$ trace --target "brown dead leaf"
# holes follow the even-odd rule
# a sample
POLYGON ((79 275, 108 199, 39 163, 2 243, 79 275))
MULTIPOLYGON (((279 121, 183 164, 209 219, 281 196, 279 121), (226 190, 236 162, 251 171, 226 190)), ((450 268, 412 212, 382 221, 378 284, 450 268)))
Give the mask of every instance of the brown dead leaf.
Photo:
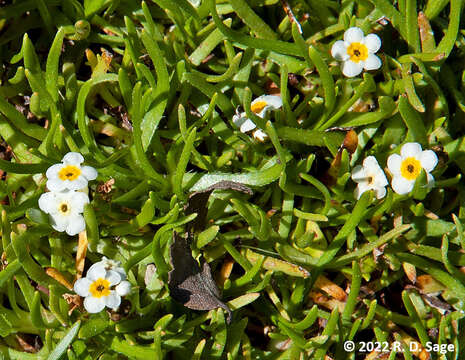
POLYGON ((267 94, 271 95, 275 95, 280 96, 280 89, 278 85, 272 81, 270 79, 265 85, 265 89, 267 94))
POLYGON ((110 179, 103 183, 98 185, 96 190, 97 190, 98 193, 102 193, 107 194, 111 192, 112 191, 112 187, 115 183, 115 179, 114 178, 110 178, 110 179))
POLYGON ((322 293, 317 291, 310 291, 309 294, 309 298, 316 304, 324 307, 328 309, 333 310, 334 308, 338 308, 341 314, 345 306, 345 302, 340 301, 335 299, 332 299, 328 297, 322 293))
POLYGON ((192 241, 191 236, 188 232, 184 238, 175 232, 173 234, 173 242, 170 248, 170 260, 172 268, 168 275, 168 285, 171 297, 185 306, 190 309, 197 310, 210 310, 218 308, 222 308, 228 313, 227 320, 228 324, 232 321, 232 313, 228 306, 220 300, 220 293, 218 288, 212 277, 209 264, 205 262, 200 266, 192 256, 190 245, 192 241))
POLYGON ((424 210, 424 215, 428 218, 434 220, 438 220, 439 218, 439 216, 427 209, 424 210))
POLYGON ((17 340, 19 345, 22 350, 28 353, 35 353, 39 352, 41 347, 40 347, 35 336, 27 334, 21 334, 21 333, 15 335, 16 339, 17 340), (31 341, 32 343, 34 340, 34 345, 31 345, 31 341))
POLYGON ((341 301, 345 301, 347 297, 347 295, 345 291, 339 286, 324 276, 320 275, 315 282, 314 286, 337 300, 341 301))
POLYGON ((46 274, 54 279, 63 285, 70 290, 74 289, 73 288, 73 285, 68 281, 60 271, 54 268, 50 267, 49 267, 47 268, 46 269, 46 274))
POLYGON ((224 261, 219 274, 218 279, 218 284, 222 287, 223 287, 225 282, 230 277, 235 262, 234 261, 231 257, 227 257, 224 261))
POLYGON ((83 304, 83 298, 76 294, 74 294, 66 293, 62 295, 66 302, 70 305, 70 310, 69 308, 68 314, 71 315, 73 311, 77 308, 82 308, 83 304))
POLYGON ((416 286, 425 294, 430 294, 437 293, 441 292, 447 288, 442 284, 436 280, 430 275, 420 275, 419 277, 418 275, 416 282, 416 286))
POLYGON ((356 132, 352 129, 347 132, 343 142, 343 148, 347 149, 347 151, 351 154, 352 154, 356 151, 358 144, 358 137, 356 132))
POLYGON ((191 222, 188 228, 189 232, 192 228, 196 231, 202 230, 206 223, 206 218, 208 210, 207 205, 208 200, 210 195, 215 189, 222 190, 233 190, 245 193, 252 195, 253 193, 251 189, 243 184, 231 181, 220 181, 203 190, 198 191, 191 193, 184 209, 187 216, 193 213, 198 213, 197 217, 191 222))
POLYGON ((356 150, 358 145, 358 137, 356 132, 351 128, 332 128, 325 131, 346 131, 346 134, 342 144, 341 144, 335 157, 326 173, 323 176, 321 180, 325 185, 329 186, 333 186, 336 182, 337 177, 340 169, 343 149, 346 149, 349 154, 353 154, 356 150))
POLYGON ((417 277, 416 270, 415 266, 409 263, 404 262, 402 265, 405 273, 408 279, 414 284, 416 283, 417 277))
POLYGON ((428 52, 432 49, 436 48, 436 42, 435 44, 434 34, 431 27, 429 20, 421 10, 418 14, 418 24, 419 28, 421 45, 424 52, 428 52))
POLYGON ((427 294, 421 294, 422 299, 429 305, 434 308, 442 314, 444 315, 452 310, 452 307, 447 303, 440 300, 435 296, 425 295, 427 294))
POLYGON ((84 270, 86 254, 88 245, 88 241, 86 232, 85 230, 81 232, 80 231, 79 236, 78 247, 76 255, 76 280, 82 277, 83 271, 84 270))

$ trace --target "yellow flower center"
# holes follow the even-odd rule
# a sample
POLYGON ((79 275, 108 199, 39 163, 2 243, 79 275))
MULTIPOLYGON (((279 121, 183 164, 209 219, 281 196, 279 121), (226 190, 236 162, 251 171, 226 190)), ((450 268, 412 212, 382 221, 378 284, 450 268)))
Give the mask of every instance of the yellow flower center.
POLYGON ((102 297, 103 296, 109 296, 110 294, 110 283, 107 279, 98 278, 96 281, 91 284, 89 290, 92 296, 98 298, 102 297))
POLYGON ((347 54, 350 56, 350 60, 357 63, 360 61, 365 61, 368 57, 368 49, 364 44, 356 42, 352 43, 351 43, 347 49, 347 54))
POLYGON ((418 160, 414 157, 409 157, 405 159, 404 159, 401 164, 401 176, 408 180, 415 180, 419 175, 421 171, 421 164, 419 160, 418 160))
POLYGON ((68 215, 66 214, 70 212, 70 206, 66 203, 64 202, 59 204, 58 209, 62 214, 63 215, 68 215))
POLYGON ((81 172, 80 168, 77 167, 73 165, 68 165, 66 166, 65 166, 59 171, 58 176, 61 180, 68 180, 72 181, 77 179, 80 176, 81 172))
POLYGON ((256 114, 260 113, 264 108, 268 105, 267 102, 263 101, 258 101, 251 105, 251 110, 256 114))

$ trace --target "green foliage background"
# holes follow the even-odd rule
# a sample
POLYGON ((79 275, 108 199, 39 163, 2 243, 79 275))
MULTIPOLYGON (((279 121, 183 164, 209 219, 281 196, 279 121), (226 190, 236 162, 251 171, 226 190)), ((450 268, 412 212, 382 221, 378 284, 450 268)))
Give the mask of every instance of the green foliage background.
MULTIPOLYGON (((172 1, 100 0, 0 0, 0 132, 2 147, 0 192, 2 265, 0 273, 0 357, 7 359, 163 359, 324 359, 375 358, 371 355, 345 352, 342 345, 345 340, 453 343, 457 351, 442 358, 464 359, 465 243, 463 229, 465 191, 461 175, 465 167, 464 31, 461 22, 463 0, 342 0, 290 0, 289 5, 302 26, 302 35, 286 14, 279 0, 230 0, 172 1), (74 279, 77 238, 55 233, 36 203, 45 189, 44 171, 69 151, 79 151, 100 174, 88 191, 92 201, 85 211, 88 238, 87 267, 104 256, 122 261, 134 289, 118 311, 91 315, 78 308, 73 311, 63 295, 73 293, 45 272, 49 267, 58 270, 71 284, 74 279), (166 283, 170 268, 168 252, 173 230, 180 232, 196 217, 183 211, 189 192, 203 189, 221 180, 231 180, 253 187, 254 196, 218 190, 209 201, 208 226, 196 236, 192 254, 206 258, 235 317, 228 326, 222 309, 202 312, 187 309, 170 298, 166 283), (436 187, 426 190, 422 178, 408 197, 391 192, 379 202, 368 192, 355 202, 350 170, 368 155, 375 155, 381 165, 407 140, 435 150, 441 160, 434 172, 436 187), (338 63, 330 57, 330 47, 350 25, 381 36, 383 68, 356 78, 343 78, 338 63), (251 99, 277 88, 283 100, 283 109, 262 120, 250 112, 251 99), (269 135, 270 141, 261 143, 234 128, 231 119, 239 105, 269 135), (353 127, 359 140, 354 155, 341 147, 346 130, 324 131, 334 127, 353 127), (150 263, 156 264, 157 272, 146 272, 150 263), (329 165, 340 155, 340 164, 329 165)), ((419 354, 387 352, 389 359, 411 359, 419 354)))

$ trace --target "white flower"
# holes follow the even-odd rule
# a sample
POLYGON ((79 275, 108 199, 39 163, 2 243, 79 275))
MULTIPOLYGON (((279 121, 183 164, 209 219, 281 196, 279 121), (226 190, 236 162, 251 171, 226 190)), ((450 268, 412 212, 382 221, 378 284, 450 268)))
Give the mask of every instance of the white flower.
POLYGON ((368 34, 365 38, 363 31, 357 27, 350 27, 344 34, 344 40, 339 40, 334 43, 331 50, 332 56, 337 60, 343 62, 342 67, 343 74, 348 77, 353 77, 359 75, 363 69, 368 70, 375 70, 380 68, 382 64, 381 59, 374 54, 381 48, 381 39, 375 34, 368 34))
POLYGON ((53 165, 47 169, 46 174, 47 180, 47 188, 51 191, 78 190, 87 187, 88 181, 96 179, 98 172, 92 167, 79 165, 85 160, 81 154, 74 152, 68 152, 63 158, 61 163, 53 165))
POLYGON ((56 230, 60 232, 66 231, 67 234, 72 236, 77 234, 85 229, 85 222, 82 214, 84 210, 84 205, 90 202, 87 195, 81 192, 71 191, 66 191, 64 192, 48 192, 41 195, 38 201, 40 209, 49 215, 51 219, 51 226, 56 230))
POLYGON ((354 195, 358 200, 365 191, 374 190, 377 199, 383 198, 386 194, 386 188, 385 188, 388 184, 388 182, 383 170, 382 170, 374 156, 367 156, 363 162, 363 166, 359 165, 355 167, 352 172, 352 179, 358 184, 355 190, 354 195))
POLYGON ((113 309, 117 309, 121 302, 121 296, 124 296, 128 294, 131 286, 129 282, 125 281, 121 281, 121 276, 116 271, 110 270, 106 270, 102 267, 95 267, 88 270, 86 276, 77 280, 74 285, 74 291, 80 296, 85 297, 84 302, 85 309, 90 313, 96 313, 102 311, 106 307, 113 309))
MULTIPOLYGON (((262 95, 254 100, 251 104, 251 111, 263 119, 268 110, 276 110, 282 107, 282 100, 280 96, 272 95, 262 95)), ((240 128, 240 132, 244 133, 248 132, 256 128, 256 124, 252 120, 248 119, 245 112, 241 112, 241 113, 234 115, 232 120, 235 125, 240 128)), ((263 141, 268 136, 264 132, 258 129, 258 130, 254 132, 254 138, 263 141)))
POLYGON ((107 271, 111 270, 114 271, 120 275, 120 280, 122 281, 126 279, 126 273, 120 262, 115 260, 109 259, 104 256, 101 261, 98 262, 93 264, 89 269, 89 271, 95 268, 101 267, 102 268, 107 271))
POLYGON ((257 140, 261 142, 265 141, 268 135, 263 131, 260 129, 258 129, 253 132, 253 137, 257 140))
POLYGON ((422 167, 426 173, 428 186, 432 186, 434 182, 434 178, 430 173, 436 166, 438 162, 438 158, 434 151, 430 150, 426 150, 422 151, 421 145, 417 143, 407 143, 402 146, 400 155, 396 154, 390 155, 387 161, 387 166, 393 177, 391 184, 394 191, 399 194, 406 194, 412 191, 416 180, 420 174, 422 167))

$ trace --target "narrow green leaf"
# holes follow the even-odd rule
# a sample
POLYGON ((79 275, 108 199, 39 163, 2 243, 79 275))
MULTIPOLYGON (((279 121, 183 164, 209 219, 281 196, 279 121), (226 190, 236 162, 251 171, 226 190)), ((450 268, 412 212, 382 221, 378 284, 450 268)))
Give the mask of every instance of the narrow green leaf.
POLYGON ((246 294, 234 299, 227 302, 228 307, 233 311, 245 306, 253 302, 258 298, 260 297, 260 293, 248 293, 246 294))
MULTIPOLYGON (((210 33, 199 45, 191 54, 189 57, 190 62, 196 66, 199 66, 204 59, 212 52, 214 48, 220 44, 225 38, 221 31, 217 28, 210 33)), ((230 27, 232 22, 231 18, 224 21, 225 26, 230 27)))
POLYGON ((196 128, 194 127, 187 138, 185 144, 178 162, 175 175, 173 179, 173 187, 175 193, 179 199, 184 199, 185 197, 182 190, 182 182, 192 151, 194 148, 194 143, 196 135, 196 128))
POLYGON ((420 45, 420 39, 417 20, 418 16, 417 11, 417 0, 406 0, 406 19, 405 23, 407 39, 406 39, 411 49, 415 52, 421 52, 420 45))
POLYGON ((283 54, 290 55, 294 55, 299 53, 299 48, 296 44, 292 43, 288 43, 283 41, 277 40, 259 39, 248 36, 232 30, 228 28, 224 25, 219 17, 216 9, 215 0, 205 0, 209 7, 212 17, 217 27, 228 39, 232 41, 236 41, 249 47, 260 49, 268 50, 283 54))
POLYGON ((99 233, 98 224, 94 210, 92 204, 85 204, 84 209, 83 215, 86 223, 86 232, 90 250, 92 251, 96 251, 99 240, 99 233))
POLYGON ((308 50, 309 56, 316 68, 320 76, 323 87, 325 98, 324 96, 325 105, 325 113, 328 117, 333 110, 336 103, 336 95, 335 91, 336 87, 334 81, 327 65, 324 61, 320 54, 314 46, 310 46, 308 50))
POLYGON ((118 81, 118 76, 115 74, 105 74, 88 80, 82 85, 78 96, 76 108, 77 108, 77 115, 79 131, 84 142, 89 149, 94 155, 99 162, 105 160, 105 157, 101 151, 97 146, 93 133, 91 133, 89 124, 86 118, 85 108, 87 97, 93 87, 99 84, 106 82, 114 81, 118 81))
POLYGON ((398 104, 399 111, 409 131, 409 135, 412 140, 418 142, 422 144, 427 144, 427 139, 425 126, 422 118, 414 108, 410 104, 405 96, 401 96, 399 100, 399 106, 398 104))
POLYGON ((247 3, 245 0, 236 0, 229 3, 237 14, 243 21, 246 25, 250 27, 253 33, 254 33, 259 37, 267 39, 276 39, 277 36, 267 23, 264 22, 253 10, 247 3))
POLYGON ((362 194, 352 211, 351 216, 345 223, 341 229, 328 247, 320 258, 317 264, 318 267, 324 266, 332 260, 344 243, 347 237, 356 227, 360 222, 366 215, 366 210, 371 202, 372 197, 371 190, 362 194))
POLYGON ((59 58, 62 50, 62 46, 64 37, 64 31, 61 27, 56 34, 54 40, 52 44, 47 58, 45 75, 46 85, 47 89, 51 96, 54 101, 57 102, 59 97, 58 86, 58 76, 59 58))
POLYGON ((53 350, 48 356, 48 360, 58 360, 62 358, 68 347, 70 345, 77 334, 79 330, 81 323, 79 319, 70 329, 53 350))
POLYGON ((435 52, 441 53, 445 53, 447 58, 454 47, 460 25, 461 16, 463 7, 464 0, 450 0, 450 11, 449 22, 447 30, 445 35, 438 45, 435 52))
POLYGON ((11 280, 11 279, 15 274, 21 267, 21 264, 18 259, 16 259, 11 262, 1 271, 0 272, 0 288, 7 282, 11 280))
POLYGON ((141 127, 143 128, 142 139, 142 143, 144 151, 148 149, 156 130, 165 110, 167 103, 167 99, 170 83, 168 71, 164 60, 164 56, 155 40, 144 30, 141 32, 141 39, 154 65, 157 77, 157 86, 153 96, 155 103, 151 105, 153 106, 142 118, 142 122, 141 127))

